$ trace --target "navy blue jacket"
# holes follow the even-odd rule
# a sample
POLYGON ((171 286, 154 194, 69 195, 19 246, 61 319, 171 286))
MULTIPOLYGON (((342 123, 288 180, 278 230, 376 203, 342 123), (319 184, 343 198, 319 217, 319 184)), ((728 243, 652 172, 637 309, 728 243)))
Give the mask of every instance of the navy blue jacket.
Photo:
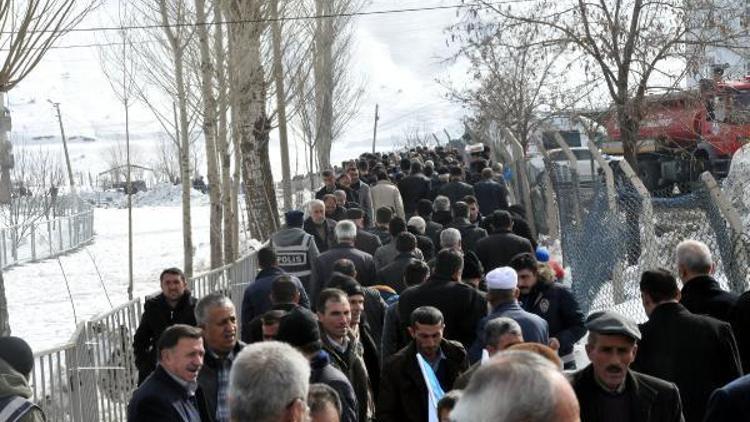
MULTIPOLYGON (((278 277, 284 275, 289 275, 284 270, 278 267, 274 267, 262 270, 258 273, 254 282, 247 286, 244 293, 241 312, 241 319, 242 333, 241 337, 245 342, 246 335, 245 328, 249 328, 251 321, 257 316, 263 314, 272 308, 272 304, 270 300, 271 287, 274 280, 278 277)), ((300 280, 296 277, 290 276, 293 281, 297 286, 300 293, 299 305, 309 309, 310 303, 308 296, 300 280)))
POLYGON ((359 409, 357 399, 352 385, 345 374, 331 364, 330 357, 325 351, 321 350, 310 361, 311 370, 310 383, 320 383, 325 384, 332 388, 337 392, 341 402, 342 407, 341 422, 357 422, 359 409))
POLYGON ((508 202, 508 191, 505 186, 492 180, 482 180, 474 185, 475 196, 479 204, 480 213, 487 216, 499 209, 507 209, 509 205, 508 202))
POLYGON ((511 303, 504 303, 494 307, 491 313, 479 321, 476 328, 476 334, 475 339, 469 350, 469 360, 473 363, 478 361, 481 357, 484 346, 484 329, 487 322, 495 318, 502 317, 507 317, 512 319, 518 323, 521 328, 524 342, 534 342, 547 345, 549 341, 549 332, 547 322, 539 316, 523 310, 517 302, 511 303))
POLYGON ((519 301, 524 310, 535 314, 543 318, 549 324, 549 336, 557 338, 560 344, 559 355, 564 356, 572 353, 574 344, 584 336, 586 332, 584 321, 585 317, 577 301, 571 291, 564 286, 553 282, 551 283, 539 280, 529 294, 520 297, 519 301))
POLYGON ((205 408, 205 402, 202 392, 199 386, 194 398, 189 398, 186 390, 169 375, 163 367, 158 366, 154 371, 134 393, 128 407, 127 422, 150 422, 154 421, 165 422, 198 422, 211 420, 205 408))
POLYGON ((750 420, 750 375, 746 375, 714 391, 709 400, 705 416, 703 422, 745 421, 750 420))

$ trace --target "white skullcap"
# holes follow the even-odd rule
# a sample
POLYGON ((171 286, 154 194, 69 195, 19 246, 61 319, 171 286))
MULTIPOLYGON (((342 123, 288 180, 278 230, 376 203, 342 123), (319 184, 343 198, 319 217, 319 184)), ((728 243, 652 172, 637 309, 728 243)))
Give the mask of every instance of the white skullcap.
POLYGON ((513 268, 505 266, 507 267, 499 267, 489 272, 486 276, 487 289, 491 290, 510 290, 517 287, 517 273, 513 268))

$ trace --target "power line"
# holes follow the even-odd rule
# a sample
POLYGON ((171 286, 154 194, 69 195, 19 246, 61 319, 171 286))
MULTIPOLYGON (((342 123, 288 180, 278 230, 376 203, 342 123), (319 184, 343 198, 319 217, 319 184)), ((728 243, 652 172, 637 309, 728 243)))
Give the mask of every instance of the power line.
MULTIPOLYGON (((476 7, 483 9, 508 4, 527 3, 535 0, 504 0, 489 4, 471 3, 448 5, 391 9, 355 12, 338 13, 319 15, 307 15, 287 17, 231 20, 216 22, 205 22, 162 24, 116 26, 105 26, 82 28, 71 28, 65 32, 98 32, 151 29, 177 28, 203 26, 219 26, 250 23, 265 23, 338 18, 345 17, 355 17, 423 12, 458 9, 476 7)), ((27 34, 56 32, 53 30, 41 30, 39 31, 26 31, 27 34)), ((17 31, 2 31, 0 35, 16 35, 17 31)))

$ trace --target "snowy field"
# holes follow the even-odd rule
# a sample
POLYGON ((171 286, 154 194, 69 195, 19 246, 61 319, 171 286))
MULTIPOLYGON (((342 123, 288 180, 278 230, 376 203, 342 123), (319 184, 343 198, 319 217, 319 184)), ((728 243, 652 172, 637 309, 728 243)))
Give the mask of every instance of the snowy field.
MULTIPOLYGON (((84 249, 80 249, 59 259, 52 259, 13 268, 4 273, 9 305, 10 321, 13 334, 26 339, 35 351, 60 345, 69 339, 75 328, 73 313, 62 270, 67 277, 79 321, 111 309, 94 264, 98 267, 105 287, 115 307, 127 301, 128 268, 127 241, 127 209, 97 208, 95 212, 95 236, 93 242, 84 249)), ((142 296, 159 290, 158 276, 162 269, 171 266, 182 266, 182 245, 181 208, 172 206, 133 208, 135 296, 142 296)), ((194 264, 194 273, 205 271, 209 265, 209 208, 193 201, 192 213, 193 240, 196 250, 194 264)))

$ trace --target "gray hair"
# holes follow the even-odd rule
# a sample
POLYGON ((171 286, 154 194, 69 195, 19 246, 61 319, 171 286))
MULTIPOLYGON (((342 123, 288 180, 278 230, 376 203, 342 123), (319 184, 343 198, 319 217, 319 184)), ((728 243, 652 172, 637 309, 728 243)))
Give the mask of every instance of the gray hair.
POLYGON ((433 210, 436 211, 450 211, 450 199, 447 197, 442 195, 438 195, 435 199, 433 203, 433 210))
POLYGON ((533 422, 554 422, 557 418, 558 397, 554 382, 555 374, 561 376, 552 363, 538 355, 523 351, 499 352, 489 363, 482 365, 472 377, 457 405, 451 413, 451 421, 456 422, 535 421, 533 422))
POLYGON ((348 220, 342 220, 337 223, 334 230, 337 242, 341 242, 347 240, 354 241, 356 238, 357 230, 356 226, 352 221, 348 220))
POLYGON ((231 368, 228 393, 231 419, 237 421, 271 422, 278 421, 290 404, 299 399, 306 402, 309 386, 310 368, 308 360, 298 351, 288 344, 274 341, 269 341, 248 345, 237 356, 231 368))
POLYGON ((453 248, 458 246, 462 239, 460 231, 454 228, 447 228, 440 232, 440 246, 443 248, 453 248))
POLYGON ((312 200, 308 203, 308 214, 313 208, 318 207, 325 209, 325 204, 322 200, 316 199, 312 200))
POLYGON ((199 300, 196 305, 194 312, 196 320, 198 326, 204 327, 207 321, 209 310, 215 307, 228 308, 235 309, 234 305, 230 298, 220 293, 211 293, 199 300))
POLYGON ((407 226, 410 227, 414 227, 418 233, 423 235, 425 233, 426 227, 426 223, 424 219, 422 217, 418 216, 412 216, 408 221, 407 226))
POLYGON ((691 239, 680 242, 676 248, 676 261, 678 268, 683 268, 695 274, 708 274, 713 264, 711 253, 708 247, 705 243, 691 239))
POLYGON ((347 195, 345 191, 340 189, 334 191, 333 194, 336 198, 337 200, 342 199, 343 199, 344 203, 346 201, 347 195))
POLYGON ((487 322, 484 329, 484 342, 485 346, 489 345, 493 346, 497 345, 502 337, 508 334, 512 334, 518 336, 522 336, 522 331, 520 325, 513 319, 506 317, 497 317, 487 322))

